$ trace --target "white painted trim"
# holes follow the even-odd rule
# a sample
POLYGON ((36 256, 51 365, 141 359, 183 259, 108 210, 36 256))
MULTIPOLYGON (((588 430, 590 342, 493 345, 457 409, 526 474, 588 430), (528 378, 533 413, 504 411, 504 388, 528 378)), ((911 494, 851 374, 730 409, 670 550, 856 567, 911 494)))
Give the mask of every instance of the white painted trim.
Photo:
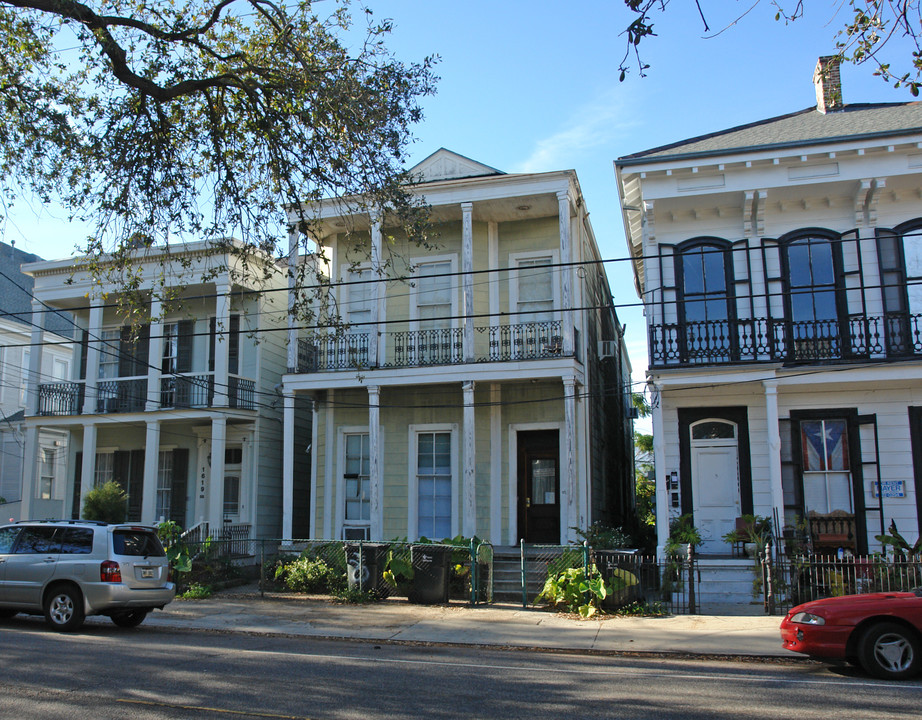
MULTIPOLYGON (((499 242, 498 223, 491 220, 488 224, 488 268, 492 269, 496 269, 500 267, 499 258, 499 242)), ((498 274, 494 273, 488 274, 489 282, 489 313, 495 318, 500 311, 500 278, 498 274)))
MULTIPOLYGON (((312 537, 316 537, 319 523, 317 498, 318 476, 318 465, 317 461, 319 424, 317 404, 311 397, 311 434, 310 457, 310 512, 308 534, 312 537)), ((324 500, 325 504, 330 490, 328 485, 324 482, 324 500)), ((323 538, 327 538, 327 527, 323 525, 323 532, 319 534, 323 538)))
POLYGON ((502 409, 501 405, 502 393, 502 386, 498 383, 492 383, 489 388, 491 405, 490 410, 490 540, 495 545, 502 545, 502 464, 502 409))
MULTIPOLYGON (((437 423, 433 424, 412 424, 408 426, 408 475, 407 494, 408 514, 407 535, 410 540, 419 539, 418 496, 418 434, 425 432, 450 432, 451 462, 451 533, 453 538, 459 534, 458 526, 460 494, 459 489, 461 473, 461 460, 459 456, 458 427, 457 423, 437 423)), ((434 541, 442 538, 429 538, 434 541)))
MULTIPOLYGON (((334 539, 334 516, 335 508, 340 496, 334 491, 338 489, 335 477, 335 470, 337 454, 330 452, 330 448, 335 448, 335 428, 334 419, 335 390, 328 390, 325 413, 324 486, 325 490, 324 499, 324 518, 323 522, 324 538, 334 539)), ((342 527, 340 522, 336 527, 342 527)))
POLYGON ((519 296, 518 287, 518 263, 522 260, 544 258, 550 256, 551 260, 550 270, 552 281, 553 312, 555 319, 559 322, 561 318, 561 302, 560 273, 561 269, 553 266, 559 264, 559 250, 555 249, 547 249, 549 250, 509 253, 508 288, 509 313, 511 313, 510 324, 517 324, 523 322, 518 311, 519 296))
MULTIPOLYGON (((365 434, 370 436, 370 427, 366 425, 354 425, 350 426, 341 426, 336 429, 336 456, 334 466, 336 494, 336 521, 334 530, 336 539, 341 539, 345 520, 345 481, 344 477, 345 457, 345 436, 355 434, 365 434)), ((368 523, 369 531, 374 519, 369 519, 368 523)), ((371 452, 370 441, 369 437, 369 452, 371 452)))
POLYGON ((518 509, 518 469, 517 432, 552 430, 558 430, 559 446, 558 471, 559 477, 561 522, 561 534, 566 533, 565 520, 566 504, 564 498, 564 487, 561 463, 564 457, 565 430, 563 422, 538 422, 534 423, 522 423, 510 424, 507 429, 508 467, 508 481, 509 501, 508 516, 509 524, 508 545, 518 545, 517 513, 518 509))

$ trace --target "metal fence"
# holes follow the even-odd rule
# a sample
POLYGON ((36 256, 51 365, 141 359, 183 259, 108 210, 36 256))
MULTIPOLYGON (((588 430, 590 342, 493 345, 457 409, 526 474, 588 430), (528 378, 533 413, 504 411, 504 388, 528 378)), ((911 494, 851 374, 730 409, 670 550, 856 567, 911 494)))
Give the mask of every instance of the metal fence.
POLYGON ((762 578, 764 607, 767 614, 783 614, 798 604, 825 597, 878 592, 909 591, 922 586, 922 561, 878 556, 854 557, 839 558, 834 556, 775 556, 769 553, 762 555, 762 578))

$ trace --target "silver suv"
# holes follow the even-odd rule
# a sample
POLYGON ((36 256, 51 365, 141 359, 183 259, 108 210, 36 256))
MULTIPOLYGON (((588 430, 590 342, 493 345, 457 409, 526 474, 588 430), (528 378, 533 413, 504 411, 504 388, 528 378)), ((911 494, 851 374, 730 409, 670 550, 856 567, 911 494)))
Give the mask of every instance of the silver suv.
POLYGON ((146 526, 67 520, 22 522, 0 527, 0 618, 8 618, 19 612, 44 615, 48 625, 59 632, 79 628, 86 615, 107 615, 119 627, 134 627, 140 624, 152 609, 161 609, 174 599, 175 592, 166 555, 154 529, 146 526))

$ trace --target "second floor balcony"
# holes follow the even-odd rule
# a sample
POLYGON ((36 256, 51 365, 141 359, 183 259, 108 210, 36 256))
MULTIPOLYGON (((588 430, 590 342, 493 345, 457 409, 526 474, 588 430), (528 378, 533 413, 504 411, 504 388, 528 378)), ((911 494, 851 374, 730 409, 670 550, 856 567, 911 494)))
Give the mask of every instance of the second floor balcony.
MULTIPOLYGON (((154 409, 207 408, 218 407, 214 373, 205 373, 172 375, 160 378, 159 404, 154 409)), ((129 377, 97 380, 94 400, 90 411, 99 414, 135 413, 145 411, 147 407, 148 378, 144 376, 129 377)), ((38 415, 51 416, 80 415, 86 413, 86 381, 41 383, 38 387, 39 396, 38 415)), ((225 387, 219 386, 218 391, 227 394, 227 407, 234 409, 255 410, 255 381, 229 374, 225 387)))
POLYGON ((787 364, 812 363, 831 363, 853 360, 881 360, 898 357, 922 356, 922 316, 905 313, 893 313, 880 316, 855 315, 841 320, 822 320, 803 322, 780 319, 761 318, 679 323, 651 324, 648 329, 649 337, 650 363, 652 367, 719 365, 738 363, 779 362, 787 364))
MULTIPOLYGON (((462 328, 451 328, 390 332, 382 333, 381 356, 375 367, 390 368, 405 368, 474 363, 551 359, 565 356, 560 322, 552 321, 478 327, 474 327, 474 342, 469 355, 465 354, 462 328)), ((338 335, 313 334, 298 340, 298 366, 292 372, 305 373, 370 368, 369 333, 361 332, 338 335)))

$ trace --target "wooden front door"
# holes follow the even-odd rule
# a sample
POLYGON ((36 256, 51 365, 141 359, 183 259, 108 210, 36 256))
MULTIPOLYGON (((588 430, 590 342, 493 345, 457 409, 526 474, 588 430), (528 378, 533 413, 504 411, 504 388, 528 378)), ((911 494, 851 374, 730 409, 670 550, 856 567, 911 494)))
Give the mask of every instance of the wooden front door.
POLYGON ((557 544, 561 541, 560 510, 559 435, 557 430, 520 432, 517 435, 518 455, 518 537, 529 543, 544 543, 557 544))

